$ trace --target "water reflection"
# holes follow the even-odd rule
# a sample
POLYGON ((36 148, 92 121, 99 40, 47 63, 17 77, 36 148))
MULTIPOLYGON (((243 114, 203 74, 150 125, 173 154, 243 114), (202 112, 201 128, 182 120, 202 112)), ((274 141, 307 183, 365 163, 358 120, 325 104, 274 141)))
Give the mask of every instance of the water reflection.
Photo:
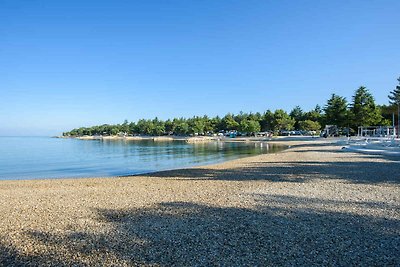
POLYGON ((274 153, 280 151, 284 147, 263 143, 223 142, 212 142, 189 144, 183 141, 175 141, 155 142, 151 140, 94 140, 88 141, 72 139, 25 138, 0 138, 0 179, 25 179, 48 178, 77 177, 94 177, 124 175, 150 172, 162 170, 209 164, 264 153, 274 153))

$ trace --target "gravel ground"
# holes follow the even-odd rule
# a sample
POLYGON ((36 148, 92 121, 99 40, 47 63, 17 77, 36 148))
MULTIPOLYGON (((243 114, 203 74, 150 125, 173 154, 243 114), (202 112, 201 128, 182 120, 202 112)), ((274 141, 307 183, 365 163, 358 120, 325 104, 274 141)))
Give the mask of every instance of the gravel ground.
POLYGON ((268 154, 227 162, 222 164, 129 177, 68 180, 0 181, 0 265, 9 266, 194 266, 400 266, 400 159, 345 152, 340 147, 319 142, 296 142, 294 147, 278 154, 268 154))

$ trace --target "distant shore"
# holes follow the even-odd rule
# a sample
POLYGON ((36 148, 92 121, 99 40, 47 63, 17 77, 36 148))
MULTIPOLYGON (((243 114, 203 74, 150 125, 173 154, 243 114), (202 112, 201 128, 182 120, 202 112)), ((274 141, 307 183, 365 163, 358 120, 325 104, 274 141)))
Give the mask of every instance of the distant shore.
POLYGON ((72 179, 16 181, 0 181, 0 265, 10 266, 31 265, 106 265, 131 266, 178 265, 183 266, 204 265, 252 265, 273 266, 294 265, 298 266, 325 265, 351 266, 356 265, 375 265, 398 266, 400 262, 398 257, 400 228, 400 161, 382 156, 374 156, 348 152, 331 140, 291 141, 285 140, 285 144, 293 147, 277 154, 264 154, 213 165, 134 176, 109 179, 72 179))
POLYGON ((177 141, 196 142, 200 142, 215 141, 220 140, 216 137, 212 137, 202 136, 197 137, 175 136, 68 136, 66 137, 62 136, 57 137, 60 138, 73 138, 83 140, 129 140, 133 141, 140 140, 147 140, 163 142, 164 141, 177 141))
POLYGON ((231 142, 269 142, 302 141, 309 141, 318 139, 322 139, 318 136, 288 136, 258 137, 242 136, 233 138, 222 136, 56 136, 56 138, 66 138, 64 139, 72 138, 82 140, 121 140, 134 141, 147 140, 159 142, 168 141, 184 141, 189 143, 206 142, 216 141, 231 142))

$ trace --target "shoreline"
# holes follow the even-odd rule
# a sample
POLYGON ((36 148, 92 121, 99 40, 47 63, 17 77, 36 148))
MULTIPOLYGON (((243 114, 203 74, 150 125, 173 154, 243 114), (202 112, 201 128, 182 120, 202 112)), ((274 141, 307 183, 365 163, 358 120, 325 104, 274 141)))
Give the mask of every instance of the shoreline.
POLYGON ((140 265, 145 266, 164 265, 261 265, 265 266, 300 265, 304 266, 317 265, 400 265, 398 257, 400 226, 400 161, 388 158, 383 155, 367 155, 345 151, 340 144, 333 144, 322 140, 314 142, 293 141, 290 148, 278 153, 264 154, 216 164, 112 179, 99 178, 8 181, 0 181, 0 265, 112 265, 125 266, 140 265))
MULTIPOLYGON (((244 156, 234 159, 223 160, 206 164, 195 165, 184 167, 178 167, 170 169, 150 171, 140 172, 142 173, 123 174, 119 175, 99 176, 66 177, 56 177, 42 178, 44 177, 31 178, 3 179, 5 180, 0 179, 0 183, 8 181, 26 181, 57 180, 98 179, 111 179, 129 177, 140 176, 158 173, 161 172, 175 171, 206 167, 227 163, 238 160, 255 157, 265 154, 271 154, 269 153, 265 153, 257 155, 248 155, 244 156)), ((315 138, 305 137, 279 137, 272 140, 265 141, 259 138, 253 138, 252 140, 248 140, 248 138, 234 138, 237 140, 233 140, 230 138, 226 140, 217 140, 223 142, 256 143, 263 143, 285 147, 282 151, 277 152, 272 154, 280 153, 293 147, 300 145, 305 145, 311 142, 313 144, 334 144, 342 141, 342 138, 337 138, 327 139, 319 138, 319 141, 315 138)), ((125 140, 120 138, 110 139, 113 140, 125 140)), ((93 139, 83 139, 86 140, 95 140, 93 139)), ((143 140, 151 140, 149 139, 140 139, 143 140)))
POLYGON ((322 139, 318 136, 279 136, 267 137, 263 136, 257 137, 245 136, 232 138, 224 136, 56 136, 53 138, 67 139, 90 140, 116 140, 137 141, 141 141, 145 140, 158 142, 173 141, 184 141, 190 143, 219 141, 224 142, 271 142, 285 140, 305 140, 309 141, 311 140, 322 139))

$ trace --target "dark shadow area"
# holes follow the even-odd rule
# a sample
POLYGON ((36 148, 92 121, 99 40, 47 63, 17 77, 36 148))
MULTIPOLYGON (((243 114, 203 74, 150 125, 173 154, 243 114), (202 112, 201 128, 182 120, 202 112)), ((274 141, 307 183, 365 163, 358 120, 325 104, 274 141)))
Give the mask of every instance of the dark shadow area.
MULTIPOLYGON (((67 233, 48 233, 33 231, 27 231, 28 241, 39 246, 47 246, 51 252, 28 257, 9 248, 0 247, 1 254, 0 261, 4 266, 46 265, 51 262, 53 266, 73 265, 77 266, 110 265, 106 260, 113 259, 114 265, 208 266, 370 266, 400 266, 399 252, 400 246, 400 221, 390 218, 330 211, 322 206, 362 205, 366 207, 380 207, 381 203, 343 203, 334 201, 280 196, 254 195, 259 201, 259 205, 256 209, 221 207, 215 207, 192 203, 180 202, 161 203, 153 207, 125 210, 97 210, 97 219, 98 225, 107 226, 109 230, 105 232, 93 231, 71 231, 67 233)), ((397 208, 384 206, 382 208, 397 208)))
POLYGON ((79 266, 79 261, 70 261, 68 264, 61 259, 61 260, 56 257, 54 252, 53 256, 51 253, 42 253, 35 255, 26 255, 22 252, 16 249, 12 244, 6 243, 0 239, 0 266, 8 267, 31 266, 71 266, 76 265, 74 266, 79 266))
POLYGON ((218 170, 220 169, 196 168, 183 170, 170 171, 154 173, 142 176, 169 178, 205 180, 218 180, 241 181, 263 180, 274 182, 306 182, 315 179, 342 179, 347 182, 356 183, 400 183, 400 161, 368 162, 357 161, 353 162, 309 162, 295 161, 297 162, 272 162, 258 163, 258 166, 252 167, 239 168, 218 170))

